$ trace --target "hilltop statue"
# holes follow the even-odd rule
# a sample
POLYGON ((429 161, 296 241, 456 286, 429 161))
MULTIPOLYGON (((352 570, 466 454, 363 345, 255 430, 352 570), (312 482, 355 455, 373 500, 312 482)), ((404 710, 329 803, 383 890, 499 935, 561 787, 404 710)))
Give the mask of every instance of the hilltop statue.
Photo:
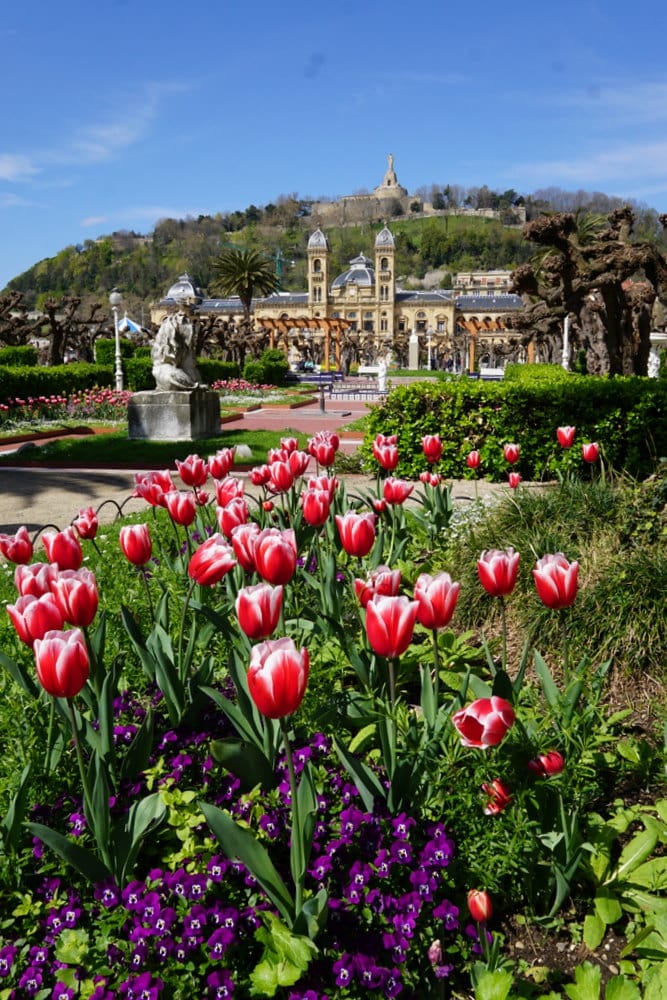
POLYGON ((196 363, 194 349, 194 333, 192 324, 184 312, 176 312, 166 317, 161 324, 152 347, 153 373, 158 391, 187 391, 202 387, 200 375, 196 363))

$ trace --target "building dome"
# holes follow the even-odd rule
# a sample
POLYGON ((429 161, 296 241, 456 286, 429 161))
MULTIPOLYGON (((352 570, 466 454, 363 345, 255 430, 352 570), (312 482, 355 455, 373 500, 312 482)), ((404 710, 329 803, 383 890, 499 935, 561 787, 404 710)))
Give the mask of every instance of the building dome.
POLYGON ((355 284, 359 286, 371 286, 375 284, 375 273, 372 260, 361 254, 350 261, 350 268, 337 277, 332 284, 332 288, 341 287, 350 284, 355 284))
POLYGON ((176 301, 187 300, 201 300, 201 292, 194 284, 187 272, 179 277, 177 281, 172 285, 167 293, 166 299, 172 299, 176 301))
POLYGON ((378 234, 375 241, 375 249, 388 248, 395 248, 395 241, 391 232, 386 225, 378 234))
POLYGON ((311 234, 307 245, 309 250, 315 249, 316 250, 329 250, 329 244, 326 236, 319 227, 311 234))

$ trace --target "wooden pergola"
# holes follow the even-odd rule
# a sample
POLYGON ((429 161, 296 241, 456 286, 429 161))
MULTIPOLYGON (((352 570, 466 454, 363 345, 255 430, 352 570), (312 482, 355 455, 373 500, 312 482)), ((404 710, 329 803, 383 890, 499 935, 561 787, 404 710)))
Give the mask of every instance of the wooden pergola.
POLYGON ((330 360, 330 348, 332 334, 334 338, 336 366, 340 367, 340 353, 341 349, 340 334, 352 326, 350 321, 339 318, 315 317, 283 317, 281 318, 263 318, 257 321, 258 325, 269 332, 271 349, 275 346, 276 334, 283 335, 287 349, 289 345, 289 333, 294 330, 324 331, 324 368, 328 371, 330 360))

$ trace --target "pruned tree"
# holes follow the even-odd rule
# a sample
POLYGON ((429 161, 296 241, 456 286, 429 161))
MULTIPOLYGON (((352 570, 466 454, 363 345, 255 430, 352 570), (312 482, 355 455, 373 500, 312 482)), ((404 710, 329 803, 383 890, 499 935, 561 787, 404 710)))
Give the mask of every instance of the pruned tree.
POLYGON ((94 361, 94 342, 100 335, 109 333, 109 321, 106 309, 98 302, 93 302, 83 307, 78 296, 66 296, 60 299, 50 298, 43 305, 42 335, 50 338, 49 365, 58 365, 64 362, 66 351, 73 349, 81 360, 94 361))
POLYGON ((30 318, 21 292, 12 291, 0 297, 0 346, 17 346, 26 344, 29 338, 35 334, 39 327, 39 323, 34 318, 30 318))
MULTIPOLYGON (((627 206, 610 213, 606 218, 566 213, 542 216, 524 226, 523 236, 541 248, 540 254, 514 272, 512 290, 523 297, 524 310, 509 317, 508 325, 520 333, 524 345, 533 342, 547 358, 558 361, 562 358, 564 322, 570 317, 570 339, 573 357, 581 350, 586 351, 588 370, 594 374, 646 375, 650 346, 651 311, 656 298, 667 303, 667 259, 654 243, 632 241, 634 212, 627 206)), ((659 217, 662 227, 667 229, 667 214, 659 217)))

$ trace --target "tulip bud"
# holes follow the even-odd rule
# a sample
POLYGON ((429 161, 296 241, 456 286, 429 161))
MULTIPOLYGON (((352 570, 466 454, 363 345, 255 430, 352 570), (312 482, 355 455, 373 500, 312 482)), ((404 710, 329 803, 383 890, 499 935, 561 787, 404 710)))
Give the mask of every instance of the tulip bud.
POLYGON ((429 463, 435 463, 439 461, 442 456, 443 446, 439 434, 427 435, 422 438, 422 449, 426 458, 429 463))
POLYGON ((266 583, 261 583, 254 586, 241 589, 237 595, 235 607, 240 626, 244 633, 251 639, 266 639, 274 632, 278 624, 282 608, 283 592, 282 586, 274 587, 266 583))
POLYGON ((42 541, 49 562, 57 564, 60 570, 73 569, 78 569, 83 561, 83 551, 74 529, 71 526, 60 532, 50 531, 43 532, 42 541))
POLYGON ((187 457, 183 462, 176 460, 176 464, 179 475, 184 485, 192 487, 202 487, 206 482, 208 477, 209 471, 207 463, 197 455, 195 454, 187 457))
POLYGON ((562 448, 567 449, 571 448, 573 444, 576 431, 576 427, 570 426, 565 426, 557 428, 557 439, 562 448))
POLYGON ((152 549, 149 527, 145 524, 125 525, 120 529, 119 538, 120 548, 128 561, 137 566, 145 566, 151 557, 152 549))
POLYGON ((452 617, 457 603, 460 587, 460 583, 454 583, 448 573, 443 572, 434 576, 427 574, 421 574, 416 581, 414 592, 414 597, 418 604, 417 619, 423 626, 432 630, 443 628, 448 624, 452 617))
POLYGON ((35 640, 34 651, 38 679, 46 692, 54 697, 73 698, 79 693, 87 681, 89 672, 89 659, 82 633, 78 628, 67 631, 48 631, 42 639, 35 640))
POLYGON ((292 639, 282 638, 275 640, 268 640, 253 647, 247 677, 249 692, 259 711, 268 718, 276 719, 283 718, 294 713, 300 705, 306 690, 309 672, 309 655, 306 649, 297 650, 292 639))
POLYGON ((510 472, 508 478, 509 485, 511 489, 517 489, 521 482, 522 478, 520 474, 516 472, 510 472))
POLYGON ((476 469, 480 466, 481 462, 481 456, 480 452, 476 450, 471 450, 468 454, 466 458, 466 462, 467 466, 471 469, 476 469))
POLYGON ((504 456, 506 461, 510 464, 514 464, 519 460, 520 454, 520 446, 514 443, 509 443, 504 446, 504 456))
POLYGON ((210 537, 193 553, 188 566, 188 575, 199 584, 205 586, 212 586, 218 583, 236 564, 232 551, 221 534, 217 533, 210 537))
POLYGON ((89 507, 80 509, 78 517, 71 523, 80 538, 91 540, 95 538, 99 527, 96 513, 93 507, 89 507))
POLYGON ((544 754, 539 755, 535 758, 527 762, 527 766, 532 772, 540 777, 547 778, 560 774, 564 770, 565 764, 564 757, 559 751, 551 750, 544 754))
POLYGON ((506 809, 512 803, 512 796, 509 788, 506 783, 499 778, 497 778, 490 782, 482 784, 481 788, 488 798, 484 811, 485 815, 497 815, 506 809))
POLYGON ((510 546, 506 551, 494 550, 483 551, 477 564, 479 578, 484 588, 491 596, 500 597, 510 594, 516 585, 520 555, 510 546))
POLYGON ((360 514, 349 511, 343 515, 336 515, 335 519, 343 549, 350 555, 361 557, 366 556, 372 548, 375 541, 375 516, 369 512, 360 514))
POLYGON ((26 526, 20 526, 15 535, 0 534, 0 552, 10 562, 21 565, 29 563, 33 555, 33 546, 28 533, 26 526))
POLYGON ((472 889, 468 892, 467 901, 470 914, 473 920, 478 923, 483 923, 491 919, 493 912, 493 908, 490 895, 485 891, 472 889))
POLYGON ((377 654, 394 660, 404 653, 412 640, 418 607, 418 603, 403 596, 386 596, 376 595, 366 606, 366 628, 369 644, 377 654))
POLYGON ((537 563, 533 573, 536 589, 540 600, 548 607, 552 609, 561 609, 569 607, 574 603, 577 593, 579 564, 575 561, 570 563, 562 553, 544 555, 537 563))
POLYGON ((593 442, 594 443, 587 443, 582 445, 582 456, 585 461, 590 464, 594 464, 598 460, 599 454, 599 447, 597 443, 593 442))

